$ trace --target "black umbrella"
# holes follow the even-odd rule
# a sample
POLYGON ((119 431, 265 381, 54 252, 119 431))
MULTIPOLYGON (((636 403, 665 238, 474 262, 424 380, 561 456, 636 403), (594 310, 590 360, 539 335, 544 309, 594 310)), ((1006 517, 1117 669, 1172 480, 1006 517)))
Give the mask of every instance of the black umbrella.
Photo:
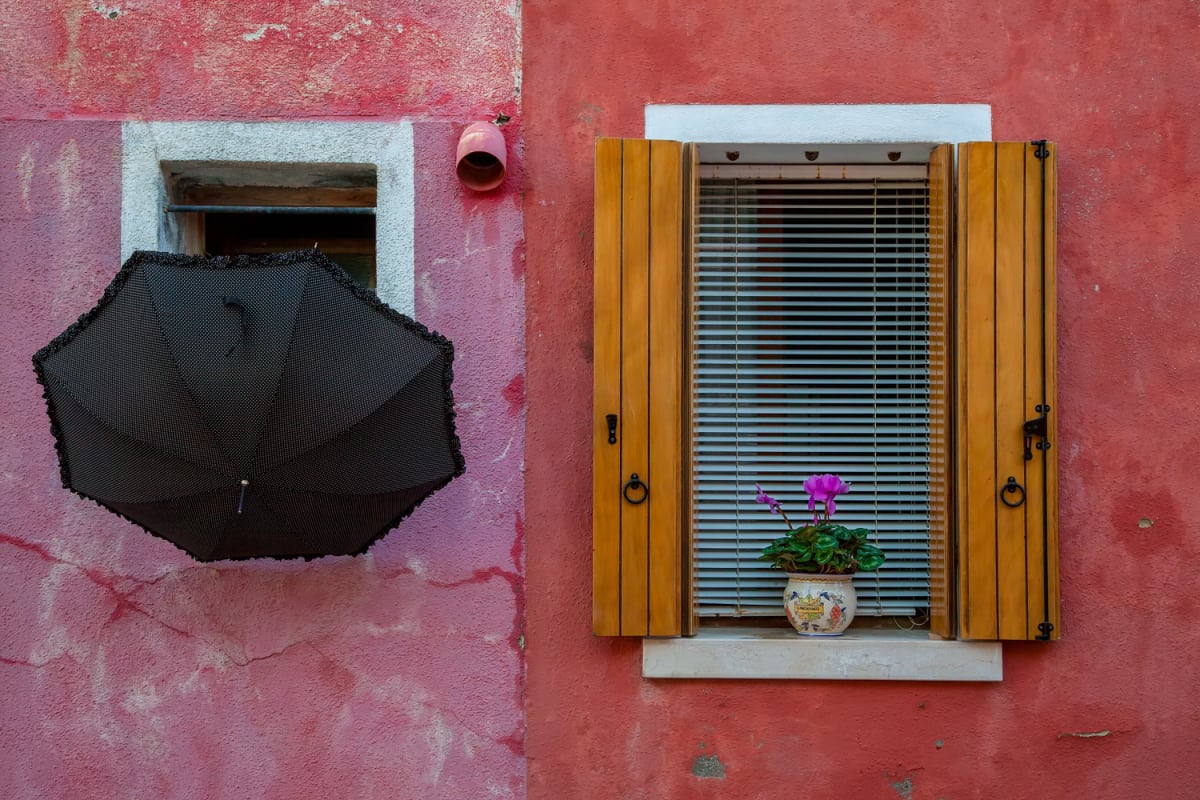
POLYGON ((121 269, 96 306, 34 356, 35 371, 44 389, 65 486, 183 548, 199 560, 362 553, 428 496, 465 470, 454 427, 451 342, 388 307, 315 250, 260 257, 206 258, 147 252, 136 252, 121 269))

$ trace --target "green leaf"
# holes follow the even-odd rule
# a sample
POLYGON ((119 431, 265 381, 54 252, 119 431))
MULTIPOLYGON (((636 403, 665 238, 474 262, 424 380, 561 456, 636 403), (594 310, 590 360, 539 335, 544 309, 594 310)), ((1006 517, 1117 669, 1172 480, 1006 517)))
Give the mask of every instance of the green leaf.
POLYGON ((770 562, 774 567, 791 572, 840 574, 877 569, 885 559, 883 552, 868 541, 871 531, 865 528, 849 528, 826 520, 791 530, 785 535, 774 540, 764 547, 758 559, 770 562))
POLYGON ((859 571, 872 571, 879 568, 883 564, 886 559, 885 555, 880 549, 873 545, 869 544, 864 544, 859 549, 857 557, 859 571))
POLYGON ((819 551, 838 547, 838 540, 836 536, 827 532, 820 532, 815 538, 813 544, 815 549, 819 551))

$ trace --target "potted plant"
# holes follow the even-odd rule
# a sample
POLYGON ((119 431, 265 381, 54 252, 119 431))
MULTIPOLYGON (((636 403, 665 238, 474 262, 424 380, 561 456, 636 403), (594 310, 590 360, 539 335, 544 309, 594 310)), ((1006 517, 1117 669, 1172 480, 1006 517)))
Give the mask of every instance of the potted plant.
POLYGON ((756 484, 756 501, 767 505, 772 514, 780 515, 788 529, 787 534, 774 540, 764 548, 760 558, 787 572, 788 582, 784 592, 784 606, 789 621, 800 635, 841 635, 852 621, 856 608, 856 593, 851 579, 856 572, 876 570, 885 561, 885 554, 868 540, 870 530, 863 528, 849 528, 831 521, 836 509, 835 497, 847 493, 851 487, 834 473, 811 476, 803 485, 809 497, 808 507, 813 513, 812 522, 797 528, 791 524, 778 501, 756 484), (818 503, 823 506, 820 513, 816 508, 818 503))

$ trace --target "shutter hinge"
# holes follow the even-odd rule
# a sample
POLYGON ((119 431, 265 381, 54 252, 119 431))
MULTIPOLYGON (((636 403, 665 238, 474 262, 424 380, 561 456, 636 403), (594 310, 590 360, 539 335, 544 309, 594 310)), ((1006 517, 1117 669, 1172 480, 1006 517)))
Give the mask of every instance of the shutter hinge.
POLYGON ((1036 150, 1034 152, 1035 157, 1039 159, 1047 159, 1049 152, 1047 145, 1047 140, 1043 139, 1044 140, 1034 140, 1030 143, 1036 146, 1036 150))

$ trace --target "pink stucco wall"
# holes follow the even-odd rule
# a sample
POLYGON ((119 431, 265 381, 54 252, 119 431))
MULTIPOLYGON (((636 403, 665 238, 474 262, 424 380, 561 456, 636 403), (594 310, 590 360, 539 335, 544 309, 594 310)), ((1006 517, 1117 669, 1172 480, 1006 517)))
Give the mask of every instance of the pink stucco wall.
POLYGON ((716 797, 975 798, 1177 798, 1200 793, 1193 755, 1200 730, 1200 630, 1197 626, 1200 498, 1200 425, 1195 398, 1200 392, 1200 287, 1194 268, 1200 241, 1200 70, 1200 8, 1184 0, 1032 4, 1021 2, 770 2, 647 0, 596 5, 562 0, 527 0, 524 7, 528 364, 527 496, 529 680, 529 798, 700 798, 716 797), (593 140, 598 136, 641 136, 644 105, 655 103, 990 103, 996 139, 1050 138, 1060 143, 1059 338, 1063 642, 1005 645, 1003 683, 968 685, 900 683, 650 681, 640 678, 641 642, 590 637, 591 238, 593 140), (1143 595, 1124 592, 1138 583, 1153 588, 1143 595))
POLYGON ((0 17, 0 52, 0 325, 0 744, 0 796, 7 798, 443 798, 524 797, 523 272, 518 17, 513 3, 409 4, 332 0, 308 3, 62 3, 19 4, 0 17), (467 472, 424 504, 364 557, 202 564, 61 488, 44 407, 28 358, 94 303, 119 266, 121 119, 344 119, 411 120, 415 129, 416 316, 456 343, 455 392, 467 472), (454 147, 463 123, 508 113, 509 178, 501 190, 470 195, 453 178, 454 147))

